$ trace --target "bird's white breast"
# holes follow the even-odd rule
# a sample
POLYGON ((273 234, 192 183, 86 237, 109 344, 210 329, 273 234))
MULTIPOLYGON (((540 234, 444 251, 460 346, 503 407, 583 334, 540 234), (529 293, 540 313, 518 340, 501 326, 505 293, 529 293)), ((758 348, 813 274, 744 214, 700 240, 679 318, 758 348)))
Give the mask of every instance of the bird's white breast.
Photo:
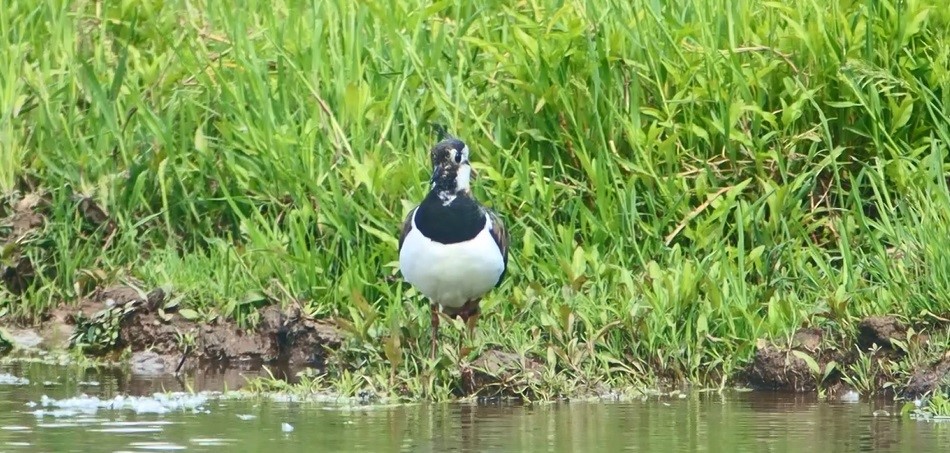
POLYGON ((403 277, 425 296, 444 306, 455 308, 462 306, 466 301, 482 296, 496 285, 504 269, 504 261, 501 253, 490 233, 491 219, 486 222, 486 227, 474 238, 468 241, 452 244, 442 244, 426 238, 417 228, 413 219, 412 229, 405 239, 400 254, 400 269, 403 277))

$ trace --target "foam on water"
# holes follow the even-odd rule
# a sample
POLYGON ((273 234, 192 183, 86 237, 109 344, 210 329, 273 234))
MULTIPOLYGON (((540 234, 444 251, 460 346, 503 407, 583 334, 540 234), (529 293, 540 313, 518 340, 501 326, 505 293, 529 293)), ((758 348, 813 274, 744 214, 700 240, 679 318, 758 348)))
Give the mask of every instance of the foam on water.
POLYGON ((134 433, 148 433, 161 432, 164 430, 158 426, 145 426, 143 427, 120 427, 108 428, 90 429, 89 431, 93 432, 110 433, 121 433, 125 434, 134 433))
POLYGON ((132 442, 129 446, 139 449, 149 450, 164 451, 179 450, 183 450, 187 447, 167 442, 132 442))
POLYGON ((55 423, 37 423, 37 428, 73 428, 83 426, 79 423, 73 422, 57 422, 55 423))
POLYGON ((168 425, 176 424, 176 422, 165 420, 154 420, 150 421, 106 421, 101 423, 101 426, 120 427, 149 426, 168 425))
POLYGON ((212 438, 194 438, 190 440, 193 443, 200 446, 222 446, 234 442, 234 439, 212 438))
POLYGON ((78 415, 93 415, 101 409, 112 410, 130 410, 138 414, 163 414, 175 411, 190 411, 196 413, 208 412, 204 405, 209 401, 209 395, 200 393, 196 394, 179 392, 177 393, 156 393, 151 396, 127 396, 119 395, 109 399, 102 399, 84 394, 75 397, 56 400, 43 395, 38 404, 42 409, 34 410, 33 414, 39 417, 47 416, 60 417, 68 417, 78 415))
POLYGON ((27 385, 30 383, 29 379, 17 377, 12 375, 8 373, 0 373, 0 385, 14 385, 18 386, 27 385))
POLYGON ((853 390, 849 390, 849 391, 843 394, 840 398, 842 402, 852 403, 856 403, 860 401, 860 395, 853 390))

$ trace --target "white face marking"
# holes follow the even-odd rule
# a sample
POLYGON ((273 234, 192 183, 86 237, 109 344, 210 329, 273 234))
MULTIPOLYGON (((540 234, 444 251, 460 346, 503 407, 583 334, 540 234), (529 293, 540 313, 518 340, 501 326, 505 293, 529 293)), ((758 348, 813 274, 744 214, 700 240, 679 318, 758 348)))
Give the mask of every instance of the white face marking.
POLYGON ((456 178, 457 189, 460 191, 469 189, 470 183, 471 167, 469 161, 469 149, 466 144, 461 151, 461 156, 459 169, 456 178))
POLYGON ((456 177, 456 186, 459 191, 465 190, 469 190, 470 182, 471 166, 467 162, 463 161, 458 170, 456 177))

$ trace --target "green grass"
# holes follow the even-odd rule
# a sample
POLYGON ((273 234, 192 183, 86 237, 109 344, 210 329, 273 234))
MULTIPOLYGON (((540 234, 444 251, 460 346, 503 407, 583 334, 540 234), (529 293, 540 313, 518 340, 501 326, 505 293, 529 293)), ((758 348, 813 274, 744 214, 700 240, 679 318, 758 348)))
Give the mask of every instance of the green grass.
MULTIPOLYGON (((950 120, 950 10, 921 1, 715 2, 473 1, 248 1, 238 7, 207 1, 75 2, 7 2, 0 9, 0 107, 0 193, 13 194, 43 189, 51 202, 45 227, 3 254, 22 253, 37 265, 38 280, 23 295, 0 289, 0 312, 31 316, 61 301, 73 301, 96 285, 130 276, 184 295, 182 306, 251 323, 261 302, 300 299, 314 316, 347 320, 354 333, 340 359, 361 367, 355 376, 341 370, 338 383, 443 397, 454 387, 456 368, 426 361, 428 311, 419 295, 386 278, 396 274, 399 221, 425 194, 432 123, 445 124, 472 148, 476 196, 501 212, 512 234, 511 268, 504 285, 484 300, 479 345, 533 354, 547 366, 543 387, 555 395, 596 380, 614 386, 650 383, 663 376, 716 385, 751 358, 757 338, 784 338, 803 325, 831 326, 850 333, 860 316, 892 312, 911 322, 950 315, 950 120), (91 197, 114 221, 114 232, 85 220, 77 196, 91 197)), ((448 350, 461 329, 446 328, 448 350)))

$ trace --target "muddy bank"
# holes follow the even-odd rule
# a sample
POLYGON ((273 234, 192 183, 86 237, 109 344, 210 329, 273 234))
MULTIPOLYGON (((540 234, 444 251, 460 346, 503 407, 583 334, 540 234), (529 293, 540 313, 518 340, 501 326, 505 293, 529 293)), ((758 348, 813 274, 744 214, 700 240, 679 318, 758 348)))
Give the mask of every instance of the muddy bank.
POLYGON ((219 317, 209 321, 189 319, 181 314, 176 305, 167 304, 164 290, 156 289, 144 294, 131 286, 114 286, 94 291, 77 306, 60 306, 48 313, 42 324, 45 338, 69 339, 67 344, 60 343, 52 346, 80 345, 93 354, 105 354, 127 350, 132 353, 131 362, 134 369, 154 373, 168 373, 211 365, 232 368, 253 368, 268 364, 316 367, 322 367, 329 351, 338 348, 343 340, 340 332, 328 322, 306 318, 296 304, 281 308, 275 304, 261 310, 261 321, 253 328, 246 329, 219 317))
MULTIPOLYGON (((329 321, 306 318, 295 304, 282 309, 275 304, 262 309, 259 323, 253 329, 242 329, 234 323, 217 318, 209 323, 186 319, 175 307, 168 304, 166 294, 160 288, 144 293, 130 286, 120 285, 94 291, 77 305, 61 305, 45 315, 39 325, 6 324, 4 328, 17 348, 57 350, 80 348, 89 356, 116 357, 128 351, 130 355, 121 359, 130 364, 132 373, 165 376, 181 373, 234 370, 259 371, 263 365, 272 366, 278 374, 274 377, 292 382, 296 380, 292 372, 307 368, 325 370, 329 356, 340 350, 344 340, 343 334, 329 321)), ((460 379, 457 395, 492 398, 525 396, 533 384, 539 381, 543 366, 538 360, 491 348, 471 362, 460 366, 460 379)))
POLYGON ((872 393, 895 395, 910 399, 950 387, 950 349, 945 336, 939 341, 932 341, 927 329, 938 330, 942 326, 916 326, 910 329, 893 316, 869 316, 858 323, 856 335, 846 336, 832 330, 816 328, 800 328, 788 342, 770 342, 759 339, 752 362, 736 378, 755 389, 797 392, 813 392, 820 389, 833 398, 851 390, 864 394, 872 393))
MULTIPOLYGON (((124 284, 95 290, 78 304, 57 306, 32 327, 3 323, 5 340, 22 348, 65 349, 80 347, 88 355, 117 357, 128 351, 121 359, 130 363, 133 373, 167 375, 211 368, 257 370, 264 364, 281 370, 311 368, 325 371, 330 357, 344 348, 344 335, 331 321, 307 318, 297 304, 272 305, 262 308, 256 327, 245 329, 218 316, 208 322, 185 315, 161 288, 145 292, 124 284)), ((833 399, 853 390, 863 395, 895 395, 910 399, 950 387, 950 348, 947 343, 946 326, 906 326, 893 316, 874 316, 863 319, 850 336, 836 329, 810 327, 800 329, 786 342, 758 341, 751 362, 730 381, 762 391, 823 392, 833 399)), ((514 397, 528 396, 543 381, 544 365, 539 360, 492 348, 470 362, 459 363, 457 396, 514 397)), ((595 395, 609 390, 593 382, 590 392, 595 395)), ((340 363, 339 357, 334 360, 335 366, 350 369, 352 364, 340 363)), ((291 373, 282 377, 292 381, 291 373)))
MULTIPOLYGON (((57 349, 81 347, 88 355, 116 355, 128 350, 132 372, 164 375, 210 368, 256 370, 265 364, 282 370, 308 368, 326 370, 329 358, 344 347, 344 335, 329 321, 306 318, 296 304, 281 308, 277 304, 262 308, 259 324, 247 330, 220 318, 206 323, 183 316, 160 289, 144 293, 129 286, 115 286, 95 291, 77 305, 56 307, 35 328, 5 324, 6 337, 18 346, 57 349)), ((854 334, 812 327, 799 329, 788 342, 759 341, 749 364, 730 380, 757 390, 805 393, 820 391, 835 399, 852 390, 864 395, 896 395, 910 400, 950 386, 950 348, 939 328, 933 328, 935 341, 923 326, 906 327, 893 316, 863 318, 854 334)), ((530 396, 543 380, 544 366, 539 360, 492 348, 470 362, 459 364, 457 396, 512 397, 530 396)), ((588 391, 599 395, 610 390, 594 382, 588 391)), ((350 370, 350 364, 341 363, 338 357, 334 363, 350 370)), ((280 378, 293 380, 290 373, 280 378)))

